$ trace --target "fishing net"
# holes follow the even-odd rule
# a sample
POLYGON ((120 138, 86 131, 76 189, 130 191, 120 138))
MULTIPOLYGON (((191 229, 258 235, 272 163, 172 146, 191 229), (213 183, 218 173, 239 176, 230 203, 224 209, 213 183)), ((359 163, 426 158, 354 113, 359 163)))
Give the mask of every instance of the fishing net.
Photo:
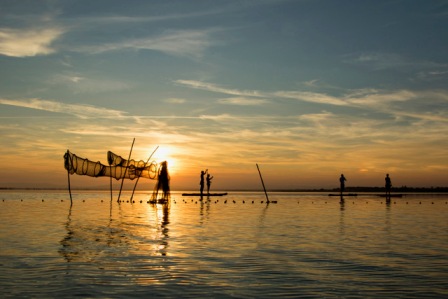
POLYGON ((91 161, 85 158, 81 158, 67 150, 67 151, 64 155, 64 168, 71 174, 85 175, 93 177, 102 177, 102 176, 115 178, 116 180, 127 179, 133 180, 140 177, 151 179, 156 179, 158 175, 158 165, 154 162, 148 163, 148 164, 143 161, 127 160, 109 151, 107 155, 109 166, 105 165, 98 161, 98 162, 91 161))

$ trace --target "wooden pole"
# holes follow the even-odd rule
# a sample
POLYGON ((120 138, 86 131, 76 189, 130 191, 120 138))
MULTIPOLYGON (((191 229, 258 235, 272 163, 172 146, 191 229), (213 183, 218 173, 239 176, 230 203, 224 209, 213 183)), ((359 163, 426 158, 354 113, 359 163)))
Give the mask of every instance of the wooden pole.
POLYGON ((72 207, 72 196, 71 192, 70 179, 70 174, 69 170, 67 170, 68 178, 68 184, 70 197, 71 205, 72 207))
POLYGON ((265 194, 265 195, 267 199, 267 203, 269 203, 269 199, 268 196, 263 180, 258 164, 256 164, 260 177, 262 184, 265 194))
POLYGON ((110 167, 110 195, 111 197, 110 202, 112 202, 113 198, 112 183, 112 166, 108 166, 110 167))
MULTIPOLYGON (((122 180, 120 189, 117 201, 121 200, 120 199, 122 189, 123 185, 127 170, 129 166, 126 166, 124 174, 122 180)), ((128 159, 129 162, 131 156, 135 140, 135 138, 134 138, 132 143, 128 159)))
MULTIPOLYGON (((140 174, 137 178, 136 183, 135 183, 131 197, 130 201, 131 200, 133 199, 133 197, 134 193, 138 182, 140 177, 140 174)), ((153 155, 159 147, 158 145, 156 148, 149 157, 146 162, 144 166, 145 167, 146 167, 149 161, 153 155)))

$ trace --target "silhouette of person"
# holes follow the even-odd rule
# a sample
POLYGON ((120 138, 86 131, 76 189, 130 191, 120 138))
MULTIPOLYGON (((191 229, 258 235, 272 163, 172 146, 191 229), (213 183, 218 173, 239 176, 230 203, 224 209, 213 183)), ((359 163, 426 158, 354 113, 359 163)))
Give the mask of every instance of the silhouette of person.
POLYGON ((391 180, 388 173, 387 175, 386 173, 385 182, 386 196, 390 196, 390 193, 392 185, 391 180))
POLYGON ((207 190, 207 194, 209 194, 211 182, 212 178, 213 180, 213 176, 211 176, 208 172, 206 178, 207 190))
POLYGON ((160 167, 158 175, 158 180, 157 184, 153 193, 152 199, 153 201, 157 201, 158 194, 161 189, 162 192, 162 197, 158 200, 160 204, 161 203, 167 203, 170 198, 170 177, 168 171, 167 161, 165 161, 160 163, 160 167))
POLYGON ((344 192, 345 188, 345 183, 346 179, 342 173, 339 179, 340 183, 340 190, 341 194, 344 192))
POLYGON ((206 172, 202 170, 201 172, 200 179, 200 194, 202 198, 204 187, 204 182, 205 184, 204 177, 206 172))

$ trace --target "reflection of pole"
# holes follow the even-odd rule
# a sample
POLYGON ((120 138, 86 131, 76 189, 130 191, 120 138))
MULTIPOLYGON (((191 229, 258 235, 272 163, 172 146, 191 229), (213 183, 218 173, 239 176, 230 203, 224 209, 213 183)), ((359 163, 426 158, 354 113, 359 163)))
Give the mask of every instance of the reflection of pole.
POLYGON ((269 202, 268 194, 267 194, 265 186, 263 180, 258 164, 256 164, 260 177, 262 184, 265 194, 265 195, 267 199, 268 204, 269 202))
MULTIPOLYGON (((131 200, 132 200, 137 184, 141 175, 141 171, 138 176, 136 182, 134 186, 133 191, 131 196, 131 200)), ((146 162, 144 166, 145 169, 149 161, 155 152, 158 148, 159 146, 156 147, 156 148, 149 157, 146 162)))
MULTIPOLYGON (((129 166, 127 165, 125 169, 125 170, 122 180, 120 190, 117 201, 121 200, 120 199, 122 189, 123 185, 127 170, 129 166)), ((128 159, 128 162, 127 162, 129 165, 129 162, 131 155, 133 147, 135 140, 135 138, 134 138, 132 143, 128 159)), ((132 204, 132 201, 131 202, 132 204)))

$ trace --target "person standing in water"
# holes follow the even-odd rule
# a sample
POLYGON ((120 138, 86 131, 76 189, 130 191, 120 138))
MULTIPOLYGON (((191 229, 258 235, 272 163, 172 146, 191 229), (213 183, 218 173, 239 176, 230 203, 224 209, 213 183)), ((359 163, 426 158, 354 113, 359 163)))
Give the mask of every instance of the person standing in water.
POLYGON ((392 185, 391 180, 388 173, 387 175, 386 173, 385 182, 385 187, 386 193, 386 197, 390 197, 390 193, 392 185))
POLYGON ((345 188, 345 183, 346 179, 342 173, 339 179, 340 183, 340 190, 341 194, 344 192, 345 188))
POLYGON ((213 176, 211 176, 208 172, 206 178, 207 190, 207 194, 209 194, 211 182, 212 178, 213 180, 213 176))
POLYGON ((200 193, 201 197, 203 196, 204 186, 205 180, 204 182, 204 177, 207 170, 205 171, 202 170, 201 172, 200 179, 200 193))

